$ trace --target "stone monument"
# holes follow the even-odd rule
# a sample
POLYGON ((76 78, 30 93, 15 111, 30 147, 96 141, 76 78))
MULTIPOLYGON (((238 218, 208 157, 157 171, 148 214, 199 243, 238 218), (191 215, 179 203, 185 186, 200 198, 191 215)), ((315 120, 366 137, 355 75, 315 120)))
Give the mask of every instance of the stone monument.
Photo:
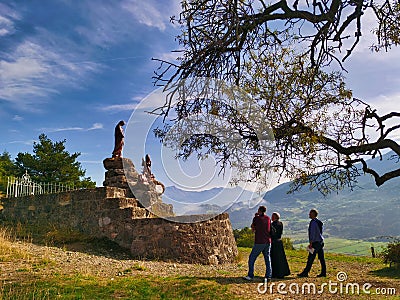
POLYGON ((134 165, 130 159, 119 157, 117 158, 107 158, 103 160, 103 165, 106 170, 103 186, 116 187, 126 190, 126 198, 133 198, 137 199, 142 207, 159 217, 169 217, 174 216, 173 207, 169 204, 162 203, 161 193, 157 192, 156 185, 153 181, 145 181, 142 179, 142 175, 137 172, 134 165))

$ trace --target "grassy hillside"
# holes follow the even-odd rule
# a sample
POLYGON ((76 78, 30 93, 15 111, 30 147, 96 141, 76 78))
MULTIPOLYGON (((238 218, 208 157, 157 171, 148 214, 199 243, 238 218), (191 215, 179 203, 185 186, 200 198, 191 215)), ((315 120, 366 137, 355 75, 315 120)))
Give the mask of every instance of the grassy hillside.
MULTIPOLYGON (((346 188, 337 192, 333 192, 325 197, 316 190, 310 191, 308 187, 304 187, 299 191, 292 194, 287 194, 291 183, 285 183, 266 193, 264 199, 270 204, 271 208, 281 212, 283 219, 287 222, 286 226, 287 232, 293 235, 301 233, 307 225, 304 221, 308 222, 308 210, 314 207, 318 209, 320 213, 319 218, 324 221, 327 236, 349 239, 361 239, 365 241, 375 241, 382 236, 400 236, 400 178, 394 178, 378 188, 370 175, 359 176, 358 181, 352 189, 346 188)), ((381 171, 386 171, 391 168, 393 163, 389 152, 381 160, 375 159, 368 162, 381 171)))
MULTIPOLYGON (((308 222, 308 213, 311 208, 319 209, 319 217, 325 224, 324 236, 337 238, 361 240, 370 242, 385 241, 387 236, 400 236, 400 182, 398 178, 377 189, 368 178, 362 177, 358 186, 352 190, 344 190, 324 197, 316 191, 309 191, 305 187, 303 191, 288 195, 289 183, 285 183, 270 191, 264 196, 264 200, 256 205, 267 205, 269 215, 274 211, 278 211, 281 215, 281 219, 285 227, 285 234, 298 239, 306 238, 308 222)), ((257 207, 250 208, 244 203, 238 203, 228 210, 233 227, 239 229, 250 225, 252 218, 257 207)))
MULTIPOLYGON (((368 242, 361 240, 353 240, 337 238, 332 237, 325 239, 325 248, 324 246, 326 252, 334 253, 338 253, 352 255, 371 256, 371 247, 375 247, 374 248, 375 253, 380 253, 387 244, 386 242, 368 242)), ((305 249, 309 242, 298 243, 294 242, 295 249, 305 249)))
POLYGON ((0 230, 0 299, 157 299, 305 299, 315 298, 324 299, 382 299, 382 295, 376 294, 383 291, 389 295, 386 299, 400 299, 400 269, 389 268, 378 259, 332 254, 327 254, 328 278, 315 278, 319 271, 319 265, 315 263, 309 278, 298 278, 294 275, 301 271, 305 264, 307 252, 303 250, 286 251, 292 275, 282 280, 275 281, 271 291, 262 294, 257 291, 258 285, 263 282, 264 265, 261 257, 256 263, 256 277, 254 282, 247 282, 240 278, 246 274, 249 248, 240 248, 236 263, 216 266, 193 265, 159 261, 132 260, 125 252, 109 243, 96 241, 65 244, 59 247, 53 247, 18 241, 4 230, 0 230), (361 287, 366 283, 370 283, 369 296, 360 290, 360 295, 344 290, 330 291, 326 289, 319 295, 309 295, 306 290, 301 294, 301 287, 312 284, 319 289, 331 282, 339 284, 337 277, 338 272, 346 272, 347 278, 346 283, 357 284, 361 287), (289 285, 300 287, 299 294, 280 294, 277 289, 279 283, 286 284, 286 292, 289 285))

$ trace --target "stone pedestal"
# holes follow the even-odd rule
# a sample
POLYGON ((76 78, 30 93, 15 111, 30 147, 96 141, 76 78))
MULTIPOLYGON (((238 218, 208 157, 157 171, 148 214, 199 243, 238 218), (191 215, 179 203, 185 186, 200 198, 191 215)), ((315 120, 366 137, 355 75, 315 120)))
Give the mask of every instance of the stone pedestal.
POLYGON ((105 175, 105 179, 102 186, 109 186, 121 188, 125 189, 129 189, 129 185, 124 169, 124 165, 126 166, 126 170, 131 172, 130 176, 129 176, 132 182, 137 182, 139 174, 137 173, 133 164, 131 160, 126 158, 107 158, 103 160, 103 165, 106 170, 105 175))
POLYGON ((127 198, 135 198, 139 201, 139 205, 147 209, 151 212, 160 217, 169 217, 174 216, 172 205, 163 203, 162 201, 161 194, 157 193, 156 187, 154 183, 150 181, 148 182, 144 182, 140 179, 140 175, 136 170, 134 165, 130 159, 126 158, 106 158, 103 162, 104 168, 107 170, 105 174, 105 179, 102 186, 116 187, 125 189, 127 198))

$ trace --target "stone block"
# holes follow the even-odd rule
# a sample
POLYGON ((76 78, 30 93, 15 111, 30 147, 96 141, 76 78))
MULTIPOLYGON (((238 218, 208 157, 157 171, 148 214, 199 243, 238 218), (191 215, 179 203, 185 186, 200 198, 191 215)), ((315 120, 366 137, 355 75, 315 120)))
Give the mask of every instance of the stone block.
POLYGON ((103 197, 102 197, 99 199, 106 198, 120 198, 125 197, 126 193, 126 191, 127 190, 116 187, 104 187, 106 188, 102 188, 105 192, 103 197))
POLYGON ((134 165, 130 159, 126 158, 107 158, 103 160, 103 165, 106 170, 125 169, 133 169, 135 168, 134 165))
POLYGON ((134 198, 128 198, 122 197, 124 198, 109 198, 101 199, 100 202, 100 209, 103 210, 120 208, 133 207, 137 207, 137 200, 134 198))
POLYGON ((105 178, 111 178, 115 176, 124 175, 125 177, 125 173, 123 169, 112 169, 105 172, 105 178))

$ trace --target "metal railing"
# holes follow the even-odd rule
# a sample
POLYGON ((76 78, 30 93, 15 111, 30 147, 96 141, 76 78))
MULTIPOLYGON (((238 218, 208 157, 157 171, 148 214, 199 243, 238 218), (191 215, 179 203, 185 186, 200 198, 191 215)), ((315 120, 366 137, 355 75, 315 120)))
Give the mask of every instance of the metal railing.
POLYGON ((74 186, 58 183, 36 183, 31 180, 29 175, 26 172, 21 178, 15 177, 7 177, 7 184, 6 197, 8 198, 15 197, 19 197, 31 195, 45 194, 54 193, 59 193, 59 192, 75 190, 76 189, 74 186))

